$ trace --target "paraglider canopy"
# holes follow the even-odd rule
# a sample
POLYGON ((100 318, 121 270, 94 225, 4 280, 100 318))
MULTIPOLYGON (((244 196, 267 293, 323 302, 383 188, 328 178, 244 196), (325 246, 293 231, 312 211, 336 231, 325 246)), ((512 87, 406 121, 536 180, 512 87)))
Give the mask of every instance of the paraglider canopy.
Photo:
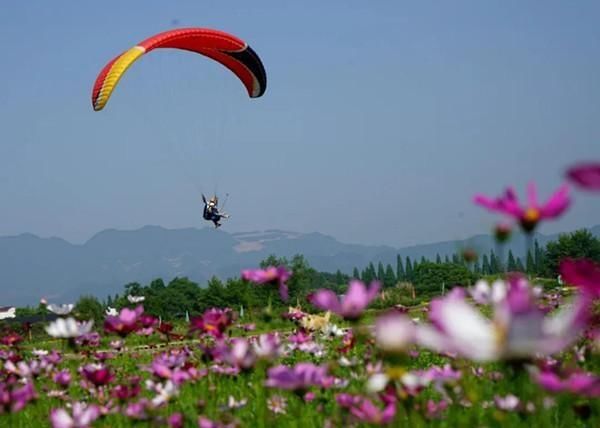
POLYGON ((143 55, 155 49, 164 48, 171 48, 189 51, 209 57, 225 66, 239 78, 246 88, 250 97, 255 98, 262 96, 266 89, 266 73, 263 65, 257 54, 242 40, 230 34, 221 31, 204 28, 184 28, 171 30, 155 35, 145 40, 111 60, 102 70, 95 81, 92 93, 92 104, 95 111, 102 110, 105 106, 121 78, 130 66, 143 55))

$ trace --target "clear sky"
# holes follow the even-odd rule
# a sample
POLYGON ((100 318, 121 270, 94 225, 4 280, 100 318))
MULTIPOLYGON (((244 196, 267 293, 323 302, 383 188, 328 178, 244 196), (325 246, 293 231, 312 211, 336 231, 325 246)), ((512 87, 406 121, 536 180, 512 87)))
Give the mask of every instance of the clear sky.
MULTIPOLYGON (((351 0, 309 1, 67 1, 30 0, 7 2, 0 13, 0 236, 27 232, 82 242, 104 228, 133 229, 150 223, 170 228, 202 226, 200 192, 231 193, 225 209, 233 214, 225 230, 245 231, 275 228, 305 232, 320 231, 346 242, 401 245, 467 237, 488 230, 495 217, 470 204, 475 191, 495 195, 511 182, 522 192, 529 180, 537 181, 543 198, 561 183, 565 167, 576 161, 600 158, 600 4, 596 1, 357 1, 351 0), (268 74, 268 89, 262 99, 250 100, 237 78, 211 60, 189 53, 153 52, 131 68, 103 112, 93 112, 89 98, 96 74, 109 59, 152 34, 179 26, 211 27, 228 31, 246 40, 261 55, 268 74)), ((600 198, 574 191, 576 205, 564 219, 541 228, 544 233, 600 223, 600 198)))

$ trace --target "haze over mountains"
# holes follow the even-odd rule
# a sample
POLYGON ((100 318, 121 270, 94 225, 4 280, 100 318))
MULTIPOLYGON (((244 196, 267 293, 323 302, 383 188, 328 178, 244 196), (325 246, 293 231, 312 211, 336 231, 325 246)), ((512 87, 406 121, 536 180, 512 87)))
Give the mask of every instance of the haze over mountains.
MULTIPOLYGON (((491 235, 478 235, 464 240, 433 243, 396 249, 388 246, 373 246, 341 243, 332 237, 317 233, 299 233, 276 230, 236 233, 211 228, 197 229, 192 228, 171 230, 156 226, 146 226, 140 229, 128 231, 106 230, 99 233, 82 245, 75 245, 59 238, 40 238, 30 233, 0 238, 0 305, 17 305, 36 304, 42 296, 54 301, 72 301, 82 294, 90 294, 102 297, 122 291, 123 285, 134 281, 145 283, 160 277, 167 281, 182 275, 203 285, 213 275, 224 279, 239 275, 241 269, 258 266, 259 262, 271 254, 288 257, 298 254, 304 255, 312 266, 321 271, 351 273, 353 267, 363 268, 370 262, 396 263, 397 254, 414 259, 424 257, 434 259, 437 253, 442 257, 467 246, 482 252, 488 252, 495 246, 491 235)), ((524 256, 526 246, 524 236, 516 236, 508 246, 516 255, 524 256)), ((558 236, 536 234, 536 238, 542 245, 558 236)), ((596 236, 600 236, 600 224, 588 229, 596 236)))

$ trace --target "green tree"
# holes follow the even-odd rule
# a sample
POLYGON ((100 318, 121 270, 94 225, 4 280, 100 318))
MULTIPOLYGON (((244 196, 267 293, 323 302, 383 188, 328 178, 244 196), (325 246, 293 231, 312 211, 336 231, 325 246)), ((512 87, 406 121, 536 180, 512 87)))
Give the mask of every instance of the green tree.
POLYGON ((537 270, 535 265, 534 258, 531 251, 528 251, 526 261, 526 272, 531 275, 536 273, 537 270))
POLYGON ((561 234, 556 241, 552 241, 547 243, 543 261, 544 265, 543 271, 546 275, 553 276, 557 275, 560 261, 565 258, 587 258, 600 263, 600 239, 596 238, 587 229, 582 229, 568 234, 561 234))
POLYGON ((413 270, 411 261, 410 257, 407 256, 405 262, 405 276, 407 281, 412 281, 413 277, 413 270))
POLYGON ((437 264, 441 264, 442 262, 441 257, 439 253, 437 253, 436 256, 436 262, 437 264))
POLYGON ((509 272, 513 272, 517 270, 516 261, 512 252, 513 251, 509 249, 508 256, 507 268, 509 272))
POLYGON ((361 277, 357 267, 354 267, 353 271, 352 276, 354 279, 360 279, 361 277))
POLYGON ((501 272, 501 267, 500 262, 498 258, 495 254, 493 250, 491 250, 490 253, 490 274, 497 274, 501 272))
POLYGON ((384 280, 385 272, 382 262, 380 262, 378 263, 377 274, 377 278, 379 281, 383 281, 384 280))
POLYGON ((103 306, 97 298, 93 296, 88 295, 80 297, 75 306, 73 311, 77 318, 84 320, 93 320, 97 324, 103 320, 105 315, 105 311, 103 306))
POLYGON ((520 257, 517 257, 516 261, 516 265, 515 269, 516 271, 525 273, 526 271, 524 266, 523 265, 522 261, 520 257))
POLYGON ((545 255, 545 249, 541 248, 537 239, 534 242, 534 258, 535 272, 536 274, 540 274, 544 271, 545 265, 544 257, 545 255))
POLYGON ((491 273, 491 268, 487 254, 484 254, 482 258, 482 264, 481 271, 483 275, 490 275, 491 273))
POLYGON ((440 291, 443 283, 446 289, 450 289, 455 285, 462 285, 466 286, 474 281, 474 277, 467 267, 461 264, 456 264, 452 263, 448 264, 438 264, 430 262, 426 262, 418 264, 414 271, 414 282, 416 289, 424 291, 440 291))
POLYGON ((385 271, 385 273, 383 279, 383 283, 384 287, 389 288, 395 286, 397 280, 392 267, 390 264, 387 264, 385 271))
POLYGON ((398 280, 398 281, 402 281, 406 279, 406 277, 403 264, 401 255, 398 254, 397 257, 396 276, 398 280))

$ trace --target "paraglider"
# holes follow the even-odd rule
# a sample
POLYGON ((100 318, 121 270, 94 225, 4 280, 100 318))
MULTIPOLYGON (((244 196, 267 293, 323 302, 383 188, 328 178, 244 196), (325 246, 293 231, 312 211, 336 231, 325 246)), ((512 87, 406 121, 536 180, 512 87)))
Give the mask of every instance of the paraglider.
POLYGON ((222 218, 229 219, 229 215, 225 213, 219 212, 218 205, 218 199, 216 195, 212 197, 207 201, 203 194, 202 197, 204 203, 203 218, 208 221, 212 221, 216 228, 222 226, 220 222, 222 218))
POLYGON ((259 57, 246 42, 230 34, 221 31, 203 28, 184 28, 171 30, 152 36, 114 58, 102 69, 95 82, 92 94, 92 104, 95 111, 99 111, 103 109, 114 91, 120 79, 131 65, 143 55, 155 49, 166 48, 172 48, 194 52, 213 59, 228 68, 239 78, 246 88, 250 97, 255 98, 262 96, 266 89, 266 73, 263 65, 259 57))

